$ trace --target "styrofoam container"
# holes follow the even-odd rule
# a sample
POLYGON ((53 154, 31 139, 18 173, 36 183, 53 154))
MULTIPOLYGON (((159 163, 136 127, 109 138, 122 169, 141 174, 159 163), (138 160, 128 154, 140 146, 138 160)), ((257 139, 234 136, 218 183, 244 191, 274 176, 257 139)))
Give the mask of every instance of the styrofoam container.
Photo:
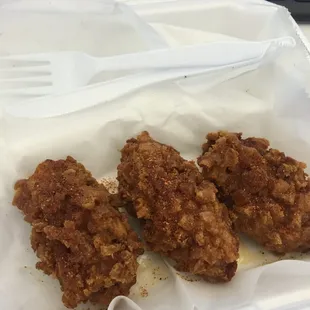
MULTIPOLYGON (((227 0, 142 1, 121 3, 95 0, 5 1, 0 2, 0 55, 57 50, 79 50, 102 56, 175 46, 221 41, 260 41, 289 36, 296 40, 296 47, 285 51, 275 59, 263 59, 255 70, 245 71, 234 67, 231 72, 221 71, 167 81, 122 94, 115 91, 117 83, 124 83, 122 79, 106 84, 92 85, 74 92, 20 103, 32 110, 29 115, 13 113, 8 104, 3 106, 3 114, 0 119, 0 204, 2 212, 0 216, 0 309, 17 310, 63 310, 58 283, 35 269, 36 258, 29 245, 29 225, 23 221, 19 212, 11 206, 14 181, 30 174, 39 162, 47 158, 58 159, 70 154, 80 161, 98 178, 115 176, 119 152, 126 139, 146 129, 159 141, 173 145, 186 158, 195 159, 201 151, 200 146, 207 132, 222 129, 244 132, 245 136, 262 136, 269 139, 273 147, 281 149, 291 156, 309 163, 310 154, 309 93, 307 83, 310 77, 309 51, 300 31, 285 9, 263 1, 227 0), (51 106, 58 104, 60 113, 35 115, 35 111, 48 102, 51 106), (67 105, 84 100, 88 103, 69 111, 67 105)), ((189 281, 160 257, 146 252, 139 260, 138 280, 129 297, 116 297, 109 306, 109 310, 166 310, 170 309, 191 310, 285 310, 310 309, 310 258, 308 254, 288 255, 282 260, 270 253, 261 254, 262 249, 247 240, 242 240, 238 273, 230 283, 221 285, 209 284, 203 281, 189 281), (148 291, 148 296, 140 295, 141 287, 148 291)), ((97 80, 113 80, 116 76, 106 74, 97 80)), ((101 309, 90 305, 82 305, 80 309, 101 309)))

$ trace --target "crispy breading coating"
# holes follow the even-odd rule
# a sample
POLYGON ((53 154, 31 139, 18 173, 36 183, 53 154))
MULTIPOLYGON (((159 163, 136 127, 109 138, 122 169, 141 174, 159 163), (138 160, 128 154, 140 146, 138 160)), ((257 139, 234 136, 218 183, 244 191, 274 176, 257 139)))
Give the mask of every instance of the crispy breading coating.
POLYGON ((220 196, 231 208, 230 214, 236 230, 246 234, 268 249, 278 253, 285 253, 295 251, 305 251, 310 249, 310 189, 308 177, 304 171, 306 165, 287 156, 278 150, 269 148, 269 140, 258 138, 242 139, 240 133, 217 132, 207 134, 208 141, 203 146, 203 154, 198 160, 199 165, 203 168, 203 173, 205 178, 214 182, 218 186, 220 196))
POLYGON ((137 217, 142 220, 143 230, 143 235, 149 249, 171 258, 177 263, 176 269, 202 276, 207 280, 214 282, 229 281, 234 275, 237 267, 238 249, 239 243, 231 227, 231 223, 226 207, 219 203, 216 197, 217 190, 213 184, 208 181, 204 180, 194 162, 183 159, 173 147, 159 143, 152 139, 147 132, 143 132, 135 139, 129 139, 121 152, 121 162, 118 169, 119 192, 121 197, 132 204, 137 217))
POLYGON ((106 305, 117 295, 128 295, 130 287, 136 282, 137 263, 136 258, 143 250, 137 236, 129 226, 126 217, 110 205, 108 192, 104 186, 98 183, 84 167, 70 156, 66 160, 55 161, 47 160, 38 165, 33 175, 26 179, 18 181, 15 185, 15 196, 13 202, 25 215, 25 220, 32 224, 31 244, 39 259, 36 267, 49 275, 58 278, 63 292, 63 303, 69 308, 74 308, 80 303, 89 301, 106 305))

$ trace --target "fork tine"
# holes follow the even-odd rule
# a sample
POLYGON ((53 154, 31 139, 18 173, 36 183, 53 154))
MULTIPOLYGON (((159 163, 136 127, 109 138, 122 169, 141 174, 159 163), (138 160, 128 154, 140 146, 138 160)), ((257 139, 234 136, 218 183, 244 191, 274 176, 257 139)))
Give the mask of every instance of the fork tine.
POLYGON ((49 66, 51 62, 46 59, 43 60, 31 58, 19 59, 20 58, 1 57, 0 60, 0 67, 3 68, 17 68, 30 67, 33 71, 34 67, 36 67, 49 66))
POLYGON ((39 84, 52 85, 52 80, 50 75, 42 76, 32 76, 18 77, 14 78, 14 77, 1 76, 1 73, 0 75, 0 89, 2 88, 2 84, 9 83, 14 83, 19 84, 24 82, 25 83, 37 83, 39 86, 39 84))
POLYGON ((41 67, 49 68, 50 64, 50 62, 46 61, 28 61, 12 60, 8 60, 0 59, 0 68, 5 69, 17 69, 24 68, 27 70, 31 69, 32 70, 40 68, 39 70, 45 70, 41 67))
POLYGON ((18 96, 22 97, 23 95, 28 96, 41 96, 48 95, 52 92, 53 88, 50 86, 45 86, 43 87, 34 87, 24 88, 14 89, 0 90, 0 97, 18 96))
POLYGON ((42 62, 49 62, 48 55, 49 54, 43 53, 32 53, 28 54, 22 54, 12 55, 0 57, 0 60, 10 60, 23 61, 42 62))
POLYGON ((44 62, 28 61, 24 61, 8 60, 10 61, 4 60, 6 61, 0 60, 0 68, 10 69, 17 68, 17 69, 19 68, 30 67, 26 69, 32 68, 32 70, 39 67, 48 67, 50 64, 50 62, 44 62))
POLYGON ((52 85, 53 83, 51 76, 31 76, 12 78, 2 77, 0 74, 0 90, 4 88, 9 84, 22 85, 23 83, 27 86, 18 87, 21 88, 26 88, 31 87, 26 85, 42 86, 47 85, 52 85))
POLYGON ((52 86, 52 82, 50 81, 46 81, 30 80, 24 81, 26 80, 0 80, 0 90, 3 89, 3 90, 7 89, 8 90, 12 90, 24 88, 30 88, 39 87, 52 86))
POLYGON ((0 65, 0 77, 3 76, 18 76, 18 77, 26 75, 40 75, 44 76, 47 75, 51 75, 51 71, 49 66, 35 67, 28 67, 30 66, 24 67, 1 67, 1 63, 0 65))

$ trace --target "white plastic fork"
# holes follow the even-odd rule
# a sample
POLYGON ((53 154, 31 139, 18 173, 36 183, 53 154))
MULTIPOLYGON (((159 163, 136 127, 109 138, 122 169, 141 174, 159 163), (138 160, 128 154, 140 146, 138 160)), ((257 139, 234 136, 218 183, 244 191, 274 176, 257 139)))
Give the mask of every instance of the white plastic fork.
POLYGON ((251 42, 247 41, 241 42, 217 42, 205 44, 155 50, 132 54, 128 54, 102 58, 96 58, 81 52, 60 52, 41 54, 15 55, 0 58, 0 97, 7 96, 21 95, 30 96, 39 96, 65 92, 87 85, 92 78, 99 72, 106 71, 165 69, 197 68, 205 69, 236 64, 237 65, 241 62, 260 59, 265 55, 267 51, 284 47, 294 47, 296 43, 292 37, 285 37, 281 38, 259 42, 251 42))
POLYGON ((206 74, 210 73, 208 83, 211 86, 228 80, 245 73, 256 69, 267 62, 275 60, 283 51, 283 49, 269 49, 262 58, 256 58, 251 60, 239 62, 238 64, 222 66, 210 68, 185 68, 166 70, 156 70, 144 72, 106 82, 100 83, 77 89, 77 90, 24 102, 22 101, 4 105, 3 110, 4 115, 15 118, 26 118, 31 119, 50 118, 73 113, 101 104, 106 103, 115 99, 143 88, 157 83, 195 76, 201 74, 206 74), (222 73, 216 77, 213 73, 222 73))

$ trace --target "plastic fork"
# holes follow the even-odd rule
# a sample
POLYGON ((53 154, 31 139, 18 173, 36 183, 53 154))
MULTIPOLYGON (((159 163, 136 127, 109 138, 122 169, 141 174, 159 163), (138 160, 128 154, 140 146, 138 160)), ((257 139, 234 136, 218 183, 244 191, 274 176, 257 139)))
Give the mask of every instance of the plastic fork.
POLYGON ((242 61, 237 64, 208 68, 184 68, 168 70, 156 70, 138 73, 134 75, 92 85, 75 90, 70 92, 32 100, 17 102, 10 104, 5 104, 3 110, 4 114, 10 117, 35 119, 56 117, 67 114, 73 113, 105 103, 148 86, 167 81, 171 81, 203 74, 209 74, 208 84, 212 86, 253 70, 266 63, 275 59, 282 53, 283 49, 271 49, 266 52, 263 58, 258 58, 246 61, 242 61), (216 77, 213 73, 222 73, 216 77))
MULTIPOLYGON (((17 102, 10 104, 6 104, 3 109, 4 115, 20 118, 27 118, 34 119, 55 117, 80 111, 94 106, 98 104, 105 103, 143 88, 160 82, 169 81, 181 78, 193 76, 210 72, 219 71, 227 72, 225 70, 234 68, 228 66, 214 69, 183 69, 163 70, 152 72, 139 73, 130 77, 124 77, 108 82, 99 83, 81 88, 71 92, 49 96, 32 100, 17 102)), ((242 66, 242 73, 256 69, 260 64, 257 62, 250 61, 242 66)), ((239 70, 234 70, 235 74, 233 74, 231 78, 241 74, 239 70)))
POLYGON ((236 42, 216 42, 207 44, 155 50, 140 53, 128 54, 102 58, 96 58, 81 52, 60 52, 40 54, 17 55, 0 58, 0 96, 39 96, 65 92, 87 85, 92 78, 101 71, 117 71, 126 70, 131 71, 157 69, 165 69, 198 68, 205 69, 236 64, 245 61, 260 59, 270 50, 285 47, 295 47, 295 40, 291 37, 284 37, 282 38, 259 42, 240 41, 236 42))

